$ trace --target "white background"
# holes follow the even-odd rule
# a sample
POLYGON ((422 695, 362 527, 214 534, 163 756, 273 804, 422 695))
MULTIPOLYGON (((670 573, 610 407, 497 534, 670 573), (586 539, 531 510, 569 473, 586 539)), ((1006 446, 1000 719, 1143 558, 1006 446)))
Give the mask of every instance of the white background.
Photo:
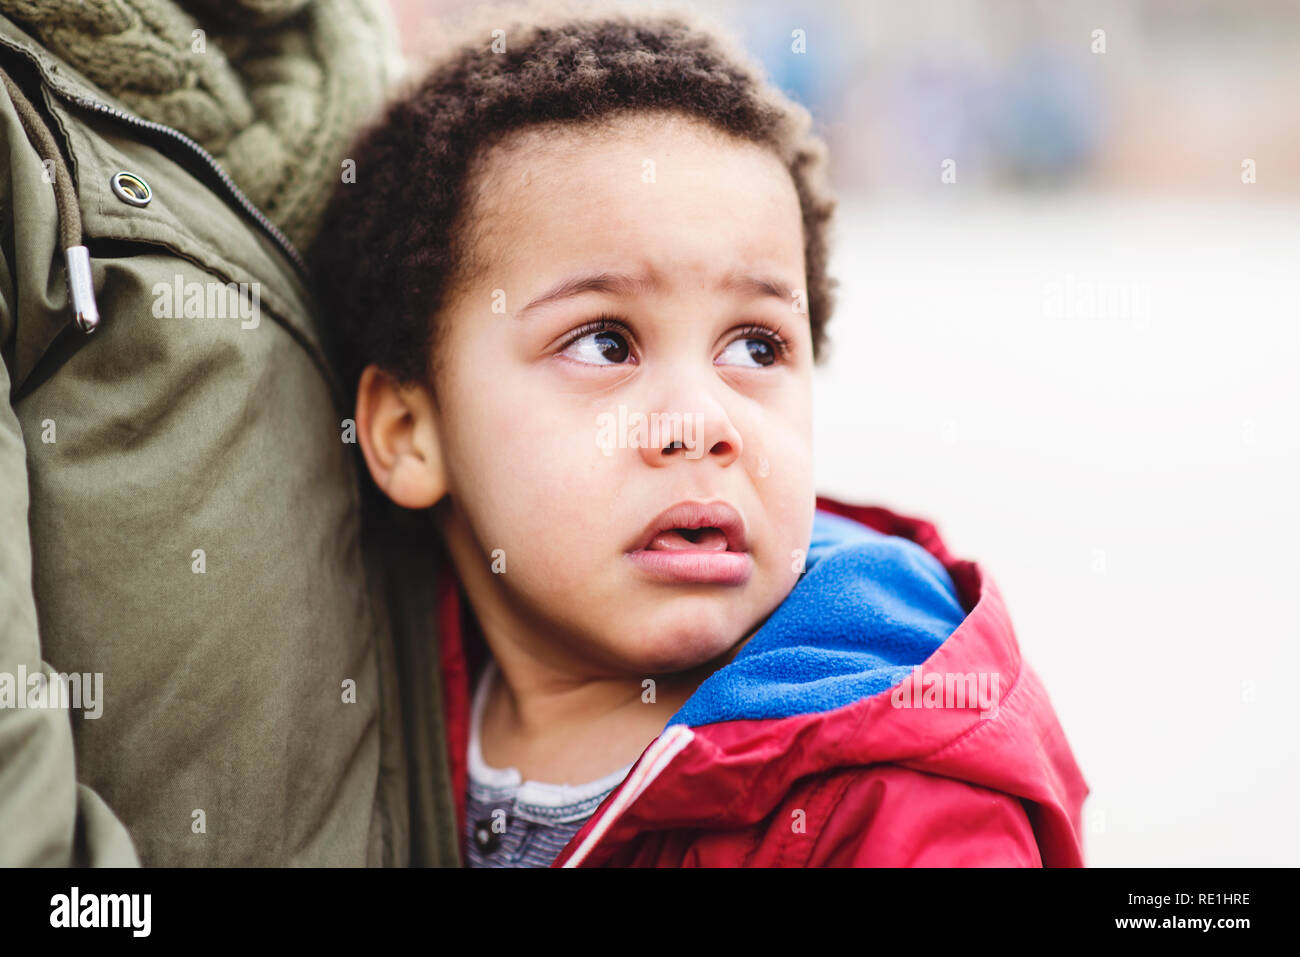
POLYGON ((1085 807, 1087 865, 1295 865, 1300 859, 1295 812, 1300 784, 1297 594, 1300 547, 1300 385, 1300 206, 1254 203, 1245 184, 1241 199, 1205 204, 1080 195, 1047 199, 946 197, 892 204, 842 198, 832 272, 841 282, 829 361, 818 378, 816 456, 820 491, 859 504, 878 504, 935 521, 953 553, 979 562, 1004 591, 1024 654, 1042 677, 1091 791, 1085 807), (1060 302, 1067 286, 1130 294, 1107 303, 1060 302))

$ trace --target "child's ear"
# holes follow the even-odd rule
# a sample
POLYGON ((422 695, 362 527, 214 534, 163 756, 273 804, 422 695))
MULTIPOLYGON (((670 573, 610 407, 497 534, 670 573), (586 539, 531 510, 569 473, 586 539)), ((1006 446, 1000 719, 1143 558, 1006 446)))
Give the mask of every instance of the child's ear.
POLYGON ((377 485, 397 504, 407 508, 420 509, 431 507, 446 494, 447 488, 434 403, 427 389, 419 385, 405 386, 398 383, 373 364, 363 371, 358 388, 356 408, 357 431, 368 468, 377 485))

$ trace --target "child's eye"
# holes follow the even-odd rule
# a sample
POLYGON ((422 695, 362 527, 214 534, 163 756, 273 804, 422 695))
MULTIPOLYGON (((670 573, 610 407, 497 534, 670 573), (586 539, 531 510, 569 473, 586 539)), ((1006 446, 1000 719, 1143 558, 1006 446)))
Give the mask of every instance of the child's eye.
POLYGON ((617 326, 617 320, 603 317, 575 331, 559 354, 580 362, 595 365, 613 365, 625 363, 632 355, 627 336, 617 326))
POLYGON ((785 342, 774 332, 760 327, 752 327, 742 330, 742 336, 734 340, 726 347, 716 361, 718 364, 757 367, 773 366, 786 352, 785 342))
MULTIPOLYGON (((630 342, 631 336, 622 320, 613 316, 601 316, 573 332, 559 353, 567 358, 586 364, 607 366, 624 364, 635 360, 630 342)), ((773 365, 786 356, 788 350, 785 342, 775 331, 762 326, 751 326, 740 330, 740 335, 729 343, 715 362, 719 364, 760 368, 773 365)))

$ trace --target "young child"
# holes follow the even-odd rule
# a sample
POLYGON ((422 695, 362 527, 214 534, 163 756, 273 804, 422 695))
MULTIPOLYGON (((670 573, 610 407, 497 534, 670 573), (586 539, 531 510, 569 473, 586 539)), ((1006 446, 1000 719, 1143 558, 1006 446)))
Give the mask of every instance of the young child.
POLYGON ((441 574, 440 654, 459 831, 469 866, 720 865, 1082 865, 1080 811, 1087 789, 1039 680, 1023 660, 995 585, 975 565, 952 558, 929 523, 816 498, 812 474, 812 375, 832 306, 826 235, 834 203, 823 184, 824 150, 807 113, 768 85, 744 54, 691 14, 592 13, 532 11, 521 23, 492 22, 441 57, 355 145, 356 179, 339 186, 312 260, 346 383, 356 388, 357 438, 376 486, 399 507, 430 510, 448 557, 441 574))

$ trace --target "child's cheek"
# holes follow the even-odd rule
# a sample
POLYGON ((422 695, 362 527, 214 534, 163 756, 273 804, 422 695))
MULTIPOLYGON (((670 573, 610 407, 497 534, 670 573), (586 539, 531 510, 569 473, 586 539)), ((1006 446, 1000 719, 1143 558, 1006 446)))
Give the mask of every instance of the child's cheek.
POLYGON ((595 429, 557 416, 528 416, 516 421, 507 435, 503 435, 496 472, 501 481, 493 496, 500 509, 503 525, 521 557, 529 566, 530 576, 557 589, 579 586, 588 581, 591 564, 618 556, 622 544, 618 534, 627 520, 617 509, 619 483, 613 473, 617 460, 602 457, 595 441, 595 429))
POLYGON ((756 458, 750 465, 762 510, 761 522, 765 532, 765 553, 757 556, 774 580, 788 589, 797 581, 810 539, 816 496, 810 446, 807 438, 789 435, 771 437, 756 454, 756 458))

